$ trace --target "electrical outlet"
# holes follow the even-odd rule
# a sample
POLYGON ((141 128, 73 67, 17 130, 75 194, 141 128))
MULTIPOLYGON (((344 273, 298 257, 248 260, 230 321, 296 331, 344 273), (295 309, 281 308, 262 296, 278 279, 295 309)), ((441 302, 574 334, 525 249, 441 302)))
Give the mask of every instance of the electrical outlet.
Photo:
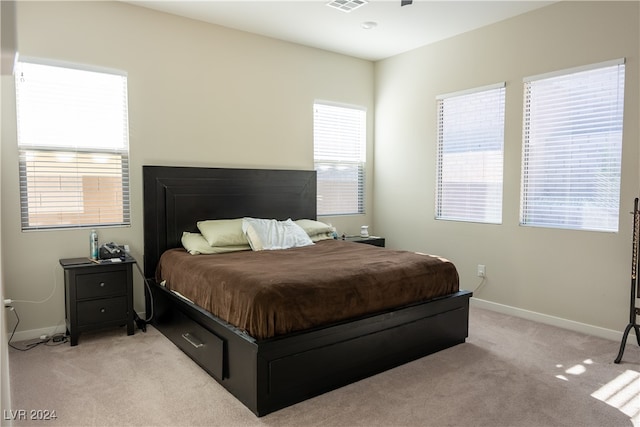
POLYGON ((485 265, 479 264, 477 266, 477 276, 480 277, 485 277, 485 265))

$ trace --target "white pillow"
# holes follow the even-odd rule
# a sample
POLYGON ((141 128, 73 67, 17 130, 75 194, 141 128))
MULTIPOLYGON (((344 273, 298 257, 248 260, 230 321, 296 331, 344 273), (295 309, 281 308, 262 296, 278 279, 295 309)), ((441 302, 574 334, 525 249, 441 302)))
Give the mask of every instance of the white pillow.
POLYGON ((228 246, 247 245, 248 242, 242 229, 242 218, 236 219, 214 220, 198 221, 197 226, 202 235, 207 241, 210 246, 228 246))
POLYGON ((242 222, 242 228, 253 251, 268 250, 274 250, 313 245, 314 244, 304 230, 290 219, 283 221, 279 221, 271 219, 244 218, 242 222))
POLYGON ((225 246, 210 246, 205 238, 201 234, 197 233, 183 232, 181 241, 184 248, 192 255, 207 254, 215 254, 247 250, 251 250, 250 244, 225 246))

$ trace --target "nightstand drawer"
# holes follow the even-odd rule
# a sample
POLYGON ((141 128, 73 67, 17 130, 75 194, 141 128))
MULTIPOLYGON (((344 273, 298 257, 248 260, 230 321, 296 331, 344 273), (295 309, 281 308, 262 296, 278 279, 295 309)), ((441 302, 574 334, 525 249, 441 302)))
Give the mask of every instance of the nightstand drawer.
POLYGON ((98 273, 80 274, 76 276, 77 286, 77 300, 92 298, 98 298, 113 295, 119 295, 126 294, 127 290, 127 275, 125 270, 120 271, 102 272, 98 273))
POLYGON ((127 300, 125 295, 120 297, 99 299, 95 300, 77 302, 77 317, 79 326, 102 323, 120 320, 126 322, 128 313, 127 308, 127 300))

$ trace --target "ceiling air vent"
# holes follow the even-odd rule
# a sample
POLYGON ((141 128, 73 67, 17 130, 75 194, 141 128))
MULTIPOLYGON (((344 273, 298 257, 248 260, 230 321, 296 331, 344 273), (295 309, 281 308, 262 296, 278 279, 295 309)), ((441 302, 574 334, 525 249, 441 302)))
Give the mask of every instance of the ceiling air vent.
POLYGON ((368 0, 334 0, 327 3, 327 6, 340 10, 347 13, 352 11, 368 3, 368 0))

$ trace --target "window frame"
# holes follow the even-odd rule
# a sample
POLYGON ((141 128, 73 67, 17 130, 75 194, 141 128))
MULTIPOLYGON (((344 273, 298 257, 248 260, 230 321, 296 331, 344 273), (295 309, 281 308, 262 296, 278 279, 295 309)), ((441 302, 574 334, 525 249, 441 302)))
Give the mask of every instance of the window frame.
MULTIPOLYGON (((313 130, 314 168, 317 172, 317 188, 318 216, 362 215, 366 213, 366 167, 367 137, 367 111, 366 107, 319 100, 315 100, 313 104, 313 130), (338 114, 336 110, 342 110, 352 115, 351 127, 342 126, 342 130, 333 128, 331 131, 340 133, 337 137, 343 142, 348 141, 354 144, 346 148, 344 146, 331 148, 326 146, 319 149, 318 142, 321 137, 329 137, 319 129, 326 124, 318 121, 318 108, 334 110, 334 114, 338 114), (343 182, 356 187, 355 192, 345 192, 334 187, 336 199, 327 203, 332 210, 323 210, 323 182, 328 182, 323 179, 322 168, 333 168, 338 171, 342 169, 342 176, 347 175, 343 182), (356 178, 352 176, 355 172, 356 178)), ((327 116, 322 118, 327 121, 327 116)), ((343 115, 340 119, 346 119, 343 115)))
POLYGON ((436 154, 435 219, 488 224, 501 224, 503 205, 504 151, 506 82, 492 84, 436 96, 437 121, 436 154), (490 109, 480 107, 472 112, 493 115, 491 120, 500 122, 500 126, 496 128, 487 125, 487 117, 472 116, 458 105, 463 102, 478 102, 484 98, 494 98, 497 103, 490 109), (471 136, 463 135, 453 136, 453 130, 445 128, 449 120, 444 118, 446 108, 452 109, 458 122, 465 121, 474 132, 471 136), (472 198, 472 189, 461 188, 475 183, 485 189, 485 195, 480 194, 472 198), (471 155, 477 153, 482 156, 476 162, 478 169, 471 169, 469 160, 460 157, 471 155), (457 191, 453 178, 462 178, 467 174, 468 183, 459 182, 457 191), (453 196, 465 196, 465 200, 461 202, 446 203, 453 196), (446 156, 446 152, 454 149, 459 150, 457 160, 450 156, 446 156), (475 171, 475 177, 468 176, 470 171, 475 171), (471 212, 478 207, 482 208, 481 212, 471 212), (499 143, 498 149, 487 149, 499 143), (486 149, 475 150, 484 145, 486 149), (451 101, 447 107, 447 100, 451 101))
POLYGON ((16 62, 15 83, 21 222, 22 231, 131 226, 130 208, 128 90, 127 73, 119 70, 21 56, 16 62), (74 93, 83 93, 76 88, 80 83, 67 77, 74 75, 88 78, 96 88, 98 79, 102 84, 108 80, 113 86, 101 86, 102 93, 109 96, 98 98, 100 102, 81 104, 84 99, 95 99, 83 94, 67 104, 74 93), (101 123, 107 123, 108 132, 99 133, 98 126, 93 131, 98 138, 91 138, 90 126, 64 126, 88 117, 99 117, 101 123), (24 87, 25 72, 33 77, 35 84, 43 84, 36 90, 24 87), (57 123, 55 110, 65 111, 64 105, 69 105, 67 115, 57 123), (45 71, 44 67, 53 67, 43 80, 37 80, 38 68, 45 71), (51 77, 54 71, 66 75, 67 80, 51 77), (70 81, 75 90, 65 91, 63 84, 70 81), (118 107, 106 110, 99 109, 106 103, 118 107), (35 122, 40 119, 37 129, 26 122, 35 122), (60 96, 48 91, 57 89, 60 96), (87 111, 87 117, 76 111, 87 111), (79 105, 82 110, 72 110, 79 105), (104 144, 105 138, 111 142, 104 144))
POLYGON ((619 232, 619 224, 624 111, 625 71, 625 58, 612 60, 523 78, 523 122, 519 224, 522 226, 598 232, 619 232), (608 68, 617 79, 610 87, 598 86, 603 92, 609 91, 616 96, 596 98, 596 88, 585 89, 567 85, 561 86, 563 80, 574 79, 571 83, 575 85, 582 79, 588 79, 587 73, 607 73, 608 68), (554 122, 543 127, 532 121, 543 120, 537 111, 540 105, 532 105, 532 97, 548 96, 561 92, 557 89, 542 94, 543 85, 556 86, 565 93, 565 97, 556 97, 546 105, 544 120, 548 123, 551 112, 564 119, 563 126, 554 122), (608 161, 592 165, 594 157, 600 161, 603 157, 590 155, 589 151, 594 144, 593 140, 599 143, 596 148, 607 152, 605 157, 608 161), (607 109, 606 113, 597 111, 596 99, 601 99, 601 105, 615 105, 615 118, 610 120, 604 117, 613 117, 612 110, 607 109), (547 204, 545 213, 543 197, 546 193, 548 200, 557 199, 557 207, 547 204), (572 160, 566 164, 560 165, 561 155, 572 160), (615 144, 610 147, 601 145, 604 141, 615 144), (592 203, 594 199, 607 200, 602 203, 592 203), (536 94, 532 94, 537 84, 540 88, 536 94), (550 181, 549 176, 558 176, 555 181, 550 181), (595 169, 599 171, 589 172, 588 168, 595 169), (561 190, 569 185, 569 190, 561 190), (561 139, 553 134, 562 135, 561 139), (606 195, 596 197, 600 193, 606 195))

